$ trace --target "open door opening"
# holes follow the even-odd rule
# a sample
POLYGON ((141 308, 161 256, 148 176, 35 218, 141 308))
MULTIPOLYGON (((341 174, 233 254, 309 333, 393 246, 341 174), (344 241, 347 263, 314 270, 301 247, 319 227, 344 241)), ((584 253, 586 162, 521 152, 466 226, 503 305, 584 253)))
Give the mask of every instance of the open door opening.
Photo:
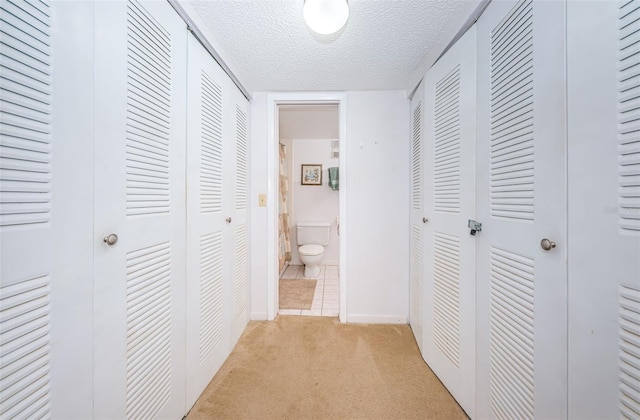
POLYGON ((339 316, 339 220, 339 108, 337 104, 278 104, 278 144, 279 170, 277 186, 278 240, 278 315, 339 316))
POLYGON ((346 158, 346 94, 299 94, 271 94, 269 98, 268 193, 267 201, 268 225, 268 319, 273 320, 278 314, 322 316, 338 316, 342 322, 346 321, 346 158), (287 291, 280 302, 281 277, 287 291))

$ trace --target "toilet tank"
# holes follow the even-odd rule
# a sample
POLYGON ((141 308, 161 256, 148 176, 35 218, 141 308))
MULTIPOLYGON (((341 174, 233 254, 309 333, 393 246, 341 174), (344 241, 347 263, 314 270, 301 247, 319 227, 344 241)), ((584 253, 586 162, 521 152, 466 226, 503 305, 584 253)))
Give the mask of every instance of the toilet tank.
POLYGON ((326 222, 298 222, 296 227, 297 235, 297 244, 300 245, 315 244, 325 246, 329 245, 330 223, 326 222))

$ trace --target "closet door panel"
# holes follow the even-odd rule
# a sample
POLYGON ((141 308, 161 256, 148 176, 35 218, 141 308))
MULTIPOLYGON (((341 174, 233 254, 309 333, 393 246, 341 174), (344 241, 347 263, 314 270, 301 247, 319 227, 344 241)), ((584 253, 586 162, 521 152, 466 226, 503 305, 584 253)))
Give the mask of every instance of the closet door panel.
POLYGON ((412 126, 411 147, 411 204, 410 217, 411 225, 410 248, 410 295, 409 322, 419 347, 424 356, 423 346, 424 302, 425 297, 423 293, 424 268, 425 253, 423 243, 424 227, 428 217, 424 210, 424 200, 423 185, 424 181, 423 160, 424 125, 424 112, 425 90, 424 82, 421 82, 411 100, 411 122, 412 126))
POLYGON ((469 234, 468 220, 475 218, 475 196, 476 174, 475 166, 476 106, 475 27, 472 27, 428 72, 425 79, 427 92, 424 155, 425 212, 430 216, 426 226, 424 243, 425 253, 424 294, 425 298, 424 355, 426 361, 468 414, 474 417, 475 399, 475 236, 469 234))
POLYGON ((567 251, 566 228, 566 157, 565 6, 563 2, 536 2, 525 0, 517 2, 492 2, 477 22, 478 80, 477 148, 478 180, 478 220, 484 225, 477 239, 477 416, 481 418, 558 418, 566 416, 567 408, 567 292, 566 263, 567 251))
POLYGON ((54 21, 53 32, 54 69, 53 76, 53 153, 52 219, 54 258, 54 268, 51 285, 52 301, 51 323, 52 349, 51 358, 52 418, 85 419, 92 416, 93 372, 93 225, 94 221, 93 182, 93 132, 94 66, 93 23, 94 5, 90 2, 53 2, 54 21))
POLYGON ((231 160, 236 165, 229 165, 233 170, 233 174, 228 177, 234 181, 229 185, 233 185, 233 206, 232 215, 229 223, 233 231, 233 266, 232 271, 233 285, 231 338, 232 346, 236 343, 249 321, 249 261, 248 238, 248 220, 247 216, 249 199, 248 178, 249 159, 248 150, 249 137, 248 132, 249 122, 248 101, 234 85, 231 90, 231 103, 227 110, 227 118, 231 123, 231 128, 227 141, 233 151, 227 159, 231 160))
POLYGON ((91 124, 91 92, 84 84, 92 81, 92 58, 90 25, 71 25, 92 18, 92 5, 83 4, 76 8, 48 2, 4 2, 0 6, 2 41, 0 48, 0 214, 0 404, 0 418, 85 418, 91 416, 91 287, 92 262, 91 241, 92 221, 91 176, 84 179, 78 176, 86 169, 90 174, 92 161, 91 124))
POLYGON ((225 141, 224 133, 231 128, 232 123, 227 119, 224 108, 229 106, 230 84, 227 76, 200 43, 190 34, 189 41, 187 128, 187 373, 187 406, 191 407, 229 354, 230 346, 231 303, 232 299, 231 270, 233 231, 225 220, 233 198, 229 194, 228 167, 234 163, 227 156, 232 145, 225 141))
POLYGON ((51 288, 54 257, 52 222, 51 218, 53 141, 51 116, 53 107, 52 88, 52 59, 51 26, 53 22, 50 5, 33 6, 27 3, 16 5, 4 1, 0 6, 3 18, 3 45, 5 37, 9 44, 0 49, 3 64, 0 68, 1 83, 0 158, 0 254, 2 261, 0 268, 0 329, 2 380, 0 414, 7 417, 48 416, 51 410, 51 288))
POLYGON ((131 1, 97 2, 95 11, 96 85, 95 114, 95 201, 94 388, 94 416, 98 418, 123 418, 182 417, 185 412, 185 265, 184 260, 185 186, 186 26, 168 3, 131 1))
POLYGON ((640 120, 640 60, 637 53, 640 42, 640 1, 619 2, 568 2, 568 90, 569 122, 568 128, 569 156, 569 236, 571 240, 569 263, 569 415, 573 418, 638 418, 640 414, 640 339, 640 154, 640 132, 637 125, 640 120))

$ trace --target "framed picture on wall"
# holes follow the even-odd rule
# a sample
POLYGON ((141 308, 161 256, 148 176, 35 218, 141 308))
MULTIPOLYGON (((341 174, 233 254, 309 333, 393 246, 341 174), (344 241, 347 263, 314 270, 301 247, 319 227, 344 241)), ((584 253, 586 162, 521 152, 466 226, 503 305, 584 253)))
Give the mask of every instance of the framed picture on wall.
POLYGON ((301 185, 322 185, 322 164, 301 164, 301 185))

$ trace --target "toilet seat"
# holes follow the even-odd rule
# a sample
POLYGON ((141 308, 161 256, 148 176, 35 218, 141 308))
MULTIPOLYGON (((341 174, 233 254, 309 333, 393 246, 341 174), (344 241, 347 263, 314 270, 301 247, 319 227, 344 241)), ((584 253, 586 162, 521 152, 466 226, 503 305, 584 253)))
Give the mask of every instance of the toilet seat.
POLYGON ((299 254, 301 255, 310 256, 314 256, 321 255, 324 251, 324 247, 320 245, 312 244, 306 244, 308 245, 304 245, 300 246, 299 250, 299 254))

